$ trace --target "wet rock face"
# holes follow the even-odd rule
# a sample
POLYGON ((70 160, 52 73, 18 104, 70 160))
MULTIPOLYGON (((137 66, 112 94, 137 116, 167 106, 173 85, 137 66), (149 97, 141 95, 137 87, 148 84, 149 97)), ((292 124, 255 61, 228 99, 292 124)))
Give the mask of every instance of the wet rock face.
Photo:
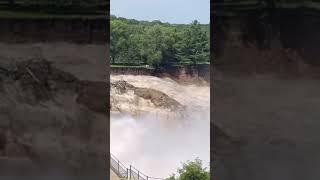
POLYGON ((117 93, 121 94, 125 93, 129 90, 131 89, 135 89, 135 87, 127 82, 122 80, 114 82, 111 82, 111 87, 116 89, 117 91, 117 93))
POLYGON ((51 65, 51 63, 43 59, 33 59, 9 64, 0 63, 1 72, 0 91, 0 159, 7 159, 5 160, 0 160, 0 165, 6 167, 6 164, 13 164, 10 171, 0 170, 0 175, 10 172, 14 175, 20 174, 19 168, 25 168, 27 173, 29 167, 37 169, 29 172, 35 175, 54 173, 57 174, 73 176, 83 176, 88 175, 96 177, 104 177, 107 165, 106 155, 107 151, 106 146, 107 138, 106 134, 107 120, 105 106, 106 87, 104 82, 81 81, 71 74, 60 70, 51 65), (26 160, 27 164, 23 167, 16 166, 14 162, 21 158, 26 160))

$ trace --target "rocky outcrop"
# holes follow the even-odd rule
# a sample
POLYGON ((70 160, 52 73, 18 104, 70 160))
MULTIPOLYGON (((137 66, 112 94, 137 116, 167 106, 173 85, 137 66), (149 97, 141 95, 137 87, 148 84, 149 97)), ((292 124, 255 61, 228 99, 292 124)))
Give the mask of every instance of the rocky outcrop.
POLYGON ((162 92, 154 89, 136 87, 122 80, 123 81, 119 81, 111 82, 111 86, 115 93, 111 93, 111 109, 115 109, 119 104, 119 102, 117 102, 117 97, 112 95, 119 94, 117 95, 122 95, 131 91, 133 96, 137 99, 137 103, 138 103, 140 97, 144 100, 150 101, 156 108, 161 108, 168 109, 171 111, 182 109, 183 107, 179 102, 174 99, 169 97, 169 96, 162 92))

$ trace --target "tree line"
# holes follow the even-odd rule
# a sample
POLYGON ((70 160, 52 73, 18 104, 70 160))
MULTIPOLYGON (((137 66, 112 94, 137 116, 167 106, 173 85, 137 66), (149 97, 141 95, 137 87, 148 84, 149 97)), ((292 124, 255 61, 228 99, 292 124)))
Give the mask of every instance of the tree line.
POLYGON ((157 20, 152 22, 121 18, 114 16, 110 16, 110 60, 111 64, 140 65, 148 65, 152 67, 157 68, 175 64, 192 64, 194 65, 204 63, 209 63, 210 56, 209 43, 209 24, 205 25, 201 24, 196 20, 191 23, 186 25, 182 24, 175 24, 163 23, 157 20))

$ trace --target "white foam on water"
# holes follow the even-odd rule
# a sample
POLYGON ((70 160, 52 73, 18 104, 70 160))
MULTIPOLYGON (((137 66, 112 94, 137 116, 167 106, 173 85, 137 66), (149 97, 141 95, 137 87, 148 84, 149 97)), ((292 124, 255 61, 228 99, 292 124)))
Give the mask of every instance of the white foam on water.
POLYGON ((129 114, 119 114, 111 113, 111 152, 121 161, 127 166, 131 165, 138 169, 148 176, 167 177, 171 174, 176 172, 177 168, 181 167, 181 163, 189 160, 193 160, 198 157, 204 161, 204 165, 209 166, 210 154, 210 93, 209 87, 186 86, 180 85, 172 81, 149 76, 129 76, 124 75, 111 77, 111 80, 118 80, 123 79, 138 87, 152 88, 164 92, 184 105, 186 105, 186 110, 183 111, 183 116, 176 116, 176 119, 169 118, 163 113, 159 115, 155 113, 144 113, 137 116, 133 116, 129 114))

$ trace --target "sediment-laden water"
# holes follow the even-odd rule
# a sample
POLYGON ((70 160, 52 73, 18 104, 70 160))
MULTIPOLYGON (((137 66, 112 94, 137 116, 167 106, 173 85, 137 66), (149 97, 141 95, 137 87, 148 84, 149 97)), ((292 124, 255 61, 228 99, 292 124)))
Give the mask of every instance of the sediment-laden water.
MULTIPOLYGON (((118 94, 111 87, 111 106, 116 108, 112 108, 111 115, 111 152, 127 166, 132 165, 149 176, 166 177, 173 173, 176 173, 177 168, 181 167, 181 163, 188 160, 193 160, 198 157, 203 160, 206 166, 209 166, 210 148, 209 133, 210 135, 210 128, 209 124, 210 120, 210 86, 181 85, 170 79, 163 79, 151 76, 111 75, 111 83, 123 80, 137 88, 143 88, 156 90, 165 94, 176 101, 181 104, 183 108, 173 110, 164 106, 157 106, 155 101, 159 99, 148 99, 138 97, 132 90, 122 94, 118 94)), ((167 99, 162 97, 158 98, 163 102, 167 99)))

